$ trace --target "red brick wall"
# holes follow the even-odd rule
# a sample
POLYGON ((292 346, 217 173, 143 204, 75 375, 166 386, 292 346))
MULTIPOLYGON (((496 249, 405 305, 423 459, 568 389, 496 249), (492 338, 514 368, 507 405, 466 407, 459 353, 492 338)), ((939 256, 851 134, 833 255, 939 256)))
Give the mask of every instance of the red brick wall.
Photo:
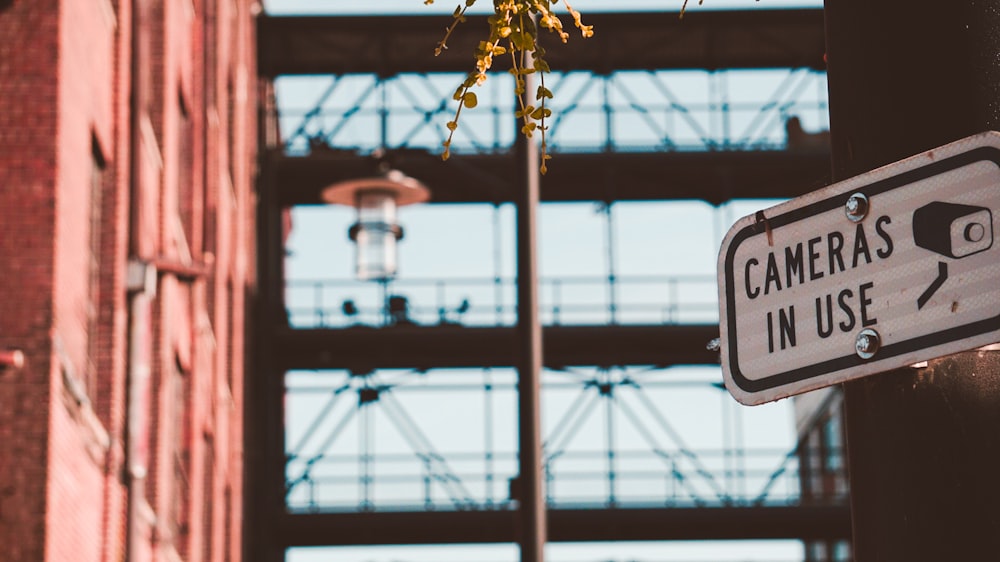
POLYGON ((0 560, 43 560, 46 530, 44 525, 49 431, 47 409, 50 394, 49 381, 51 343, 49 334, 53 326, 53 292, 55 199, 57 76, 59 20, 56 0, 17 3, 0 13, 0 125, 0 295, 0 349, 20 349, 26 354, 27 366, 20 370, 0 370, 0 474, 4 475, 0 482, 0 560))
POLYGON ((25 368, 0 370, 0 561, 100 561, 155 560, 227 561, 240 559, 244 310, 253 265, 254 69, 251 1, 241 0, 22 0, 0 10, 0 277, 0 350, 21 349, 28 359, 25 368), (156 266, 156 292, 146 317, 131 306, 136 294, 125 284, 130 259, 156 266), (128 457, 129 412, 140 407, 143 420, 133 438, 139 449, 148 448, 144 473, 130 486, 128 457), (134 77, 149 76, 144 106, 133 112, 134 77), (150 46, 146 59, 133 61, 133 31, 150 46), (149 396, 129 396, 129 379, 149 381, 149 396), (149 4, 149 19, 133 18, 132 8, 149 4), (99 269, 91 267, 92 249, 99 261, 99 269), (94 161, 104 164, 95 177, 94 161))

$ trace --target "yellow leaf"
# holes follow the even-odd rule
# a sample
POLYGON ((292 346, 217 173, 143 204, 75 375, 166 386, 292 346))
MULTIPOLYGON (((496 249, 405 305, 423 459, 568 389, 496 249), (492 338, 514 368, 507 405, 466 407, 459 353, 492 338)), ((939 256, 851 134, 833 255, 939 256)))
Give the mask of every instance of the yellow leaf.
POLYGON ((475 108, 478 104, 478 100, 476 94, 473 92, 468 92, 464 95, 463 99, 465 106, 471 109, 475 108))
POLYGON ((549 117, 551 114, 551 109, 540 107, 531 112, 531 118, 535 120, 540 120, 549 117))

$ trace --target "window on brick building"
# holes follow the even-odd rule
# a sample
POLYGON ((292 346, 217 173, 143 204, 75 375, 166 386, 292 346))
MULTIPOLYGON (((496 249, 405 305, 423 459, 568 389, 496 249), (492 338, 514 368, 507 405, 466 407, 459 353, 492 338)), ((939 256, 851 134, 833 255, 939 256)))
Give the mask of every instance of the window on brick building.
POLYGON ((233 496, 231 487, 227 485, 224 492, 224 528, 222 533, 223 541, 222 545, 223 551, 223 558, 224 562, 232 562, 233 516, 233 496))
POLYGON ((175 548, 183 556, 185 552, 189 527, 188 521, 189 499, 190 494, 188 432, 188 412, 187 403, 189 395, 189 378, 179 362, 176 360, 170 382, 172 409, 171 434, 169 441, 171 462, 173 475, 172 482, 172 491, 169 509, 168 521, 175 548))
POLYGON ((232 186, 235 181, 235 145, 236 141, 235 130, 235 121, 236 113, 234 80, 231 74, 227 77, 226 92, 226 136, 227 168, 230 180, 229 185, 232 186))
POLYGON ((92 401, 95 397, 97 390, 99 338, 100 284, 101 262, 102 206, 107 164, 96 138, 92 138, 89 190, 90 207, 89 212, 89 235, 87 255, 87 302, 86 306, 87 320, 87 357, 82 380, 85 392, 92 401))
POLYGON ((242 319, 243 314, 239 314, 236 310, 236 304, 234 284, 231 278, 228 278, 226 282, 226 309, 225 314, 227 315, 226 338, 226 377, 227 387, 232 393, 236 364, 236 350, 235 339, 237 336, 237 321, 242 319))
POLYGON ((209 561, 213 559, 213 552, 215 545, 214 524, 215 495, 214 491, 215 481, 214 475, 215 469, 215 452, 214 441, 211 436, 206 436, 204 441, 205 449, 204 474, 204 483, 202 521, 203 560, 209 561))
MULTIPOLYGON (((203 119, 202 206, 202 251, 206 254, 217 255, 217 205, 221 171, 220 166, 221 158, 219 153, 222 148, 219 98, 218 91, 220 59, 219 41, 218 2, 210 1, 204 3, 203 48, 202 66, 204 75, 203 81, 203 119)), ((218 323, 215 317, 216 291, 216 283, 208 283, 207 292, 207 307, 215 330, 218 323)))
MULTIPOLYGON (((205 134, 203 138, 203 148, 201 206, 201 250, 204 256, 218 254, 218 192, 220 183, 219 154, 220 142, 217 127, 213 128, 207 125, 213 121, 207 117, 210 111, 216 118, 214 122, 218 124, 218 114, 216 106, 216 90, 215 86, 216 76, 214 57, 206 57, 205 120, 205 134), (208 59, 212 61, 211 65, 208 64, 208 59)), ((212 323, 213 331, 217 329, 218 320, 215 316, 217 293, 217 286, 213 281, 207 284, 206 306, 212 323)), ((206 32, 206 45, 214 45, 214 8, 206 8, 213 19, 206 27, 212 27, 212 33, 206 32)))
POLYGON ((177 195, 177 209, 184 240, 183 244, 192 254, 195 249, 191 247, 194 241, 194 195, 195 191, 194 160, 194 127, 190 109, 183 92, 178 92, 178 107, 179 111, 178 132, 178 167, 176 191, 177 195))

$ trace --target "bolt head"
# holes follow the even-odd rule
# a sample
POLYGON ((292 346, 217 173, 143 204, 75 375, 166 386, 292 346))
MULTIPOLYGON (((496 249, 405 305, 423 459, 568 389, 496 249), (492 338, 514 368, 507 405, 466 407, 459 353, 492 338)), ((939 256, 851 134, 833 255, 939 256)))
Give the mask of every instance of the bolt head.
POLYGON ((869 202, 867 197, 861 193, 855 193, 850 196, 845 204, 845 213, 848 219, 853 222, 859 222, 865 218, 868 213, 869 207, 869 202))
POLYGON ((875 330, 869 329, 863 329, 856 337, 856 354, 863 359, 870 359, 876 354, 879 349, 881 344, 880 339, 880 335, 875 330))

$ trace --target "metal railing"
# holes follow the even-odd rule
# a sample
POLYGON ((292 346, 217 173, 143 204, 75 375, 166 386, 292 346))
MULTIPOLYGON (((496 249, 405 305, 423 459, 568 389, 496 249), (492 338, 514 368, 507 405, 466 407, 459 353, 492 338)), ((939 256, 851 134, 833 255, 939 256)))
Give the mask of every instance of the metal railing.
MULTIPOLYGON (((547 502, 551 508, 609 508, 748 506, 795 505, 801 503, 798 451, 762 450, 738 451, 729 450, 669 451, 615 451, 616 468, 609 471, 607 451, 569 452, 556 458, 548 457, 545 468, 547 502)), ((287 505, 291 511, 383 511, 512 509, 516 504, 517 455, 510 452, 487 455, 465 452, 451 452, 438 455, 387 454, 362 456, 346 455, 321 455, 312 459, 290 457, 287 466, 287 505)), ((842 496, 821 498, 824 503, 846 502, 846 490, 842 496)))
MULTIPOLYGON (((361 325, 379 326, 402 323, 425 325, 458 324, 472 326, 513 326, 516 322, 516 280, 511 278, 454 278, 450 279, 406 279, 384 284, 346 280, 322 279, 295 279, 286 283, 286 304, 290 326, 298 328, 334 328, 361 325)), ((543 324, 551 325, 614 324, 674 324, 713 323, 718 321, 716 277, 708 275, 637 276, 610 277, 569 277, 540 280, 541 315, 543 324)))

